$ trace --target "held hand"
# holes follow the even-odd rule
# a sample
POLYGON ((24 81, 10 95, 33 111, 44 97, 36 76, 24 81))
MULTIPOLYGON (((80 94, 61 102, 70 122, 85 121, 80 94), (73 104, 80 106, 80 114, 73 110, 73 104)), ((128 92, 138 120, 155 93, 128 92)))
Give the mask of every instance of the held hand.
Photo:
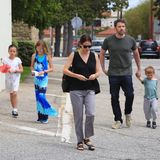
POLYGON ((94 74, 93 74, 89 76, 89 80, 95 80, 96 79, 96 75, 94 74))
POLYGON ((84 81, 88 80, 85 76, 78 74, 77 76, 77 80, 78 79, 82 81, 84 81))
POLYGON ((140 70, 136 70, 138 71, 135 73, 135 76, 139 79, 141 77, 141 73, 140 70))

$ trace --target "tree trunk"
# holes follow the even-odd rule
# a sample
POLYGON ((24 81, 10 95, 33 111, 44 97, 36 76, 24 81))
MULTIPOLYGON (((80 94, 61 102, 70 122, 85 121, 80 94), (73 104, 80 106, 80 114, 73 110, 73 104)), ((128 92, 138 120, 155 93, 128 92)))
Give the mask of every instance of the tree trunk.
POLYGON ((63 54, 62 52, 63 57, 66 57, 67 56, 67 52, 68 40, 68 23, 66 23, 64 24, 63 37, 63 54))
POLYGON ((120 12, 118 8, 117 13, 117 19, 121 18, 120 17, 120 12))
POLYGON ((42 40, 43 38, 43 30, 39 30, 39 40, 42 40))
POLYGON ((54 49, 53 44, 53 27, 50 27, 50 42, 51 40, 50 46, 51 54, 53 57, 54 52, 53 54, 54 49))
POLYGON ((73 29, 71 23, 72 22, 68 22, 68 41, 67 52, 67 56, 70 56, 68 55, 72 52, 73 42, 73 29))
POLYGON ((61 26, 59 25, 58 24, 55 28, 55 49, 54 56, 56 57, 60 57, 60 48, 61 34, 61 26))

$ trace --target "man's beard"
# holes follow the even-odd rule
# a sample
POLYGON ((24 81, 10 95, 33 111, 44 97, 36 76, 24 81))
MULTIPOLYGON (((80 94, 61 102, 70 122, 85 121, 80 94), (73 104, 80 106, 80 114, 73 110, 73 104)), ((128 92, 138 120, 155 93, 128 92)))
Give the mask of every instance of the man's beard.
POLYGON ((125 34, 125 33, 126 32, 122 30, 117 33, 122 36, 125 34))

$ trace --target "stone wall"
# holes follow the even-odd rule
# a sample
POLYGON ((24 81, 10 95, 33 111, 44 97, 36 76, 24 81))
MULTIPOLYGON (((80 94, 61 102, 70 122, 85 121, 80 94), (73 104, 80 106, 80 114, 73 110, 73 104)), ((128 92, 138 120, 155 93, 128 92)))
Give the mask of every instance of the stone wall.
POLYGON ((31 40, 35 42, 38 40, 38 33, 39 33, 38 29, 37 29, 34 27, 30 27, 26 24, 22 22, 16 22, 18 23, 13 23, 12 26, 12 38, 14 38, 18 40, 31 40))

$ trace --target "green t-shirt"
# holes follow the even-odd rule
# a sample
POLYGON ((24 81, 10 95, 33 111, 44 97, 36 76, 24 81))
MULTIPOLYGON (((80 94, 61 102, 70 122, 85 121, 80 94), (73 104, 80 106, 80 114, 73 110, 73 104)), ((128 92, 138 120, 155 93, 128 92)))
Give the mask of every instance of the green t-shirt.
POLYGON ((104 41, 101 49, 108 50, 110 56, 109 57, 109 66, 108 75, 116 75, 120 76, 125 75, 132 75, 132 53, 136 48, 136 41, 131 36, 127 35, 125 35, 125 37, 121 39, 118 38, 114 35, 107 37, 104 41))
POLYGON ((145 89, 145 93, 144 98, 150 99, 157 98, 158 98, 157 88, 158 82, 158 80, 157 79, 151 80, 150 80, 146 78, 143 80, 143 82, 145 89))

